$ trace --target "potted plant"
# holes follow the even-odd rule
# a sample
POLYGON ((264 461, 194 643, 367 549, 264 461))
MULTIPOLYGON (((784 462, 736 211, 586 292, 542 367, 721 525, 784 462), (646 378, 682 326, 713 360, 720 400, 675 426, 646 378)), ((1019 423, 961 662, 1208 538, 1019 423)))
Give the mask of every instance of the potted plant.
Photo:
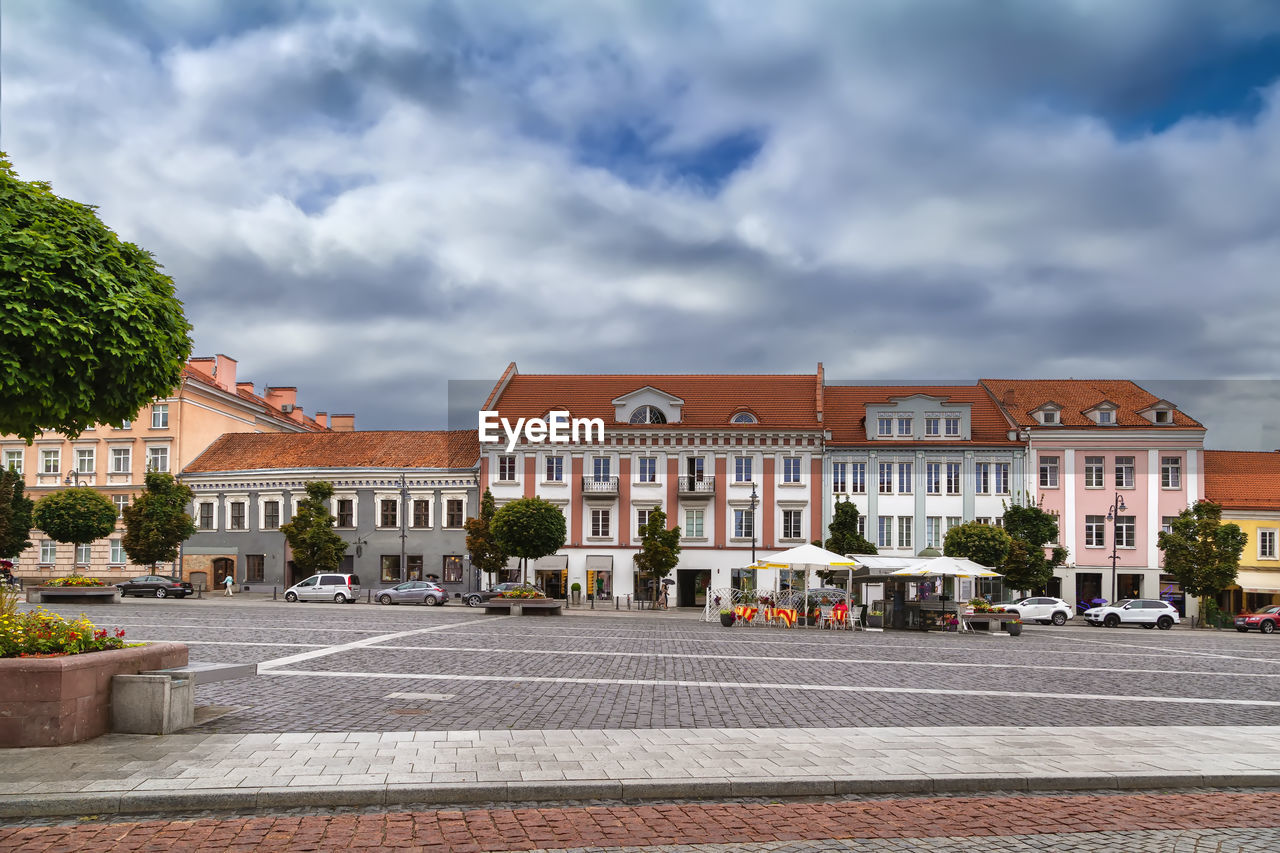
POLYGON ((576 605, 580 603, 581 583, 575 582, 570 585, 573 602, 576 605))
POLYGON ((879 628, 883 627, 883 610, 868 610, 867 615, 867 627, 879 628))
POLYGON ((732 627, 735 622, 736 618, 733 610, 729 608, 722 608, 720 611, 720 621, 723 627, 732 627))
POLYGON ((1019 636, 1022 631, 1022 622, 1019 618, 1012 621, 1004 623, 1005 629, 1010 636, 1019 636))

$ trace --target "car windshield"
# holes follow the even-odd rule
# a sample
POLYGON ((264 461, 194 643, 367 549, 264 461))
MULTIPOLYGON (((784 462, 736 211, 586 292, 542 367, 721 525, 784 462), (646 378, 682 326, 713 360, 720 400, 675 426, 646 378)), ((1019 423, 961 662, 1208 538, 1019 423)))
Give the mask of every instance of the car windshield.
POLYGON ((1123 607, 1134 603, 1134 601, 1126 599, 1124 600, 1120 600, 1109 606, 1118 607, 1123 607))

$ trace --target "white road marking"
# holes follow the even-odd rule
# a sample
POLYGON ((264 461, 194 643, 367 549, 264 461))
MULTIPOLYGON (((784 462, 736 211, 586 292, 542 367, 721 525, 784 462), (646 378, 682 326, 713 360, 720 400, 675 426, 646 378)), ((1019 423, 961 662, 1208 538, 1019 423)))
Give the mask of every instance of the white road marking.
MULTIPOLYGON (((315 650, 270 660, 258 664, 259 674, 266 670, 372 645, 396 639, 449 629, 456 626, 483 620, 474 619, 466 621, 380 635, 337 645, 322 647, 315 650)), ((500 619, 509 619, 518 617, 496 617, 500 619)))
MULTIPOLYGON (((1275 663, 1280 662, 1274 659, 1262 659, 1222 653, 1194 650, 1178 646, 1180 647, 1170 647, 1168 651, 1175 654, 1266 663, 1275 663)), ((1058 641, 1083 643, 1124 648, 1138 648, 1150 650, 1151 646, 1145 644, 1131 643, 1074 637, 1052 637, 1058 641)))
POLYGON ((393 692, 383 698, 392 699, 420 700, 429 701, 443 701, 455 698, 456 694, 436 693, 393 692))

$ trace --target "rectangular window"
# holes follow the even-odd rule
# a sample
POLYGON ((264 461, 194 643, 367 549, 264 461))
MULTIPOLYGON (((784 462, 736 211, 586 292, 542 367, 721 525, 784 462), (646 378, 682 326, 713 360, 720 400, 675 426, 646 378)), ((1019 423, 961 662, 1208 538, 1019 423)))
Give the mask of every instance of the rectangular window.
POLYGON ((748 509, 734 509, 734 537, 741 539, 752 538, 754 534, 754 516, 752 511, 748 509))
POLYGON ((263 530, 274 530, 280 528, 280 502, 276 500, 268 500, 263 502, 263 530))
POLYGON ((132 420, 123 420, 117 429, 124 430, 128 430, 132 428, 132 420))
POLYGON ((202 530, 212 530, 214 526, 214 504, 207 502, 198 505, 197 522, 197 527, 202 530))
POLYGON ((336 527, 351 528, 355 526, 354 517, 354 499, 348 498, 340 498, 337 502, 336 527))
POLYGON ((498 457, 498 482, 514 482, 516 479, 516 456, 504 454, 498 457))
POLYGON ((1115 462, 1115 476, 1117 488, 1134 488, 1134 456, 1117 456, 1115 462))
POLYGON ((1039 460, 1039 483, 1041 488, 1057 488, 1059 484, 1059 456, 1041 456, 1039 460))
POLYGON ((1161 484, 1163 488, 1170 489, 1179 489, 1181 486, 1181 458, 1174 456, 1172 457, 1162 457, 1161 468, 1161 484))
POLYGON ((59 474, 61 470, 60 453, 60 449, 47 449, 41 451, 41 473, 48 474, 59 474))
POLYGON ((427 528, 431 527, 431 501, 426 499, 415 499, 412 503, 413 520, 412 525, 416 528, 427 528))
POLYGON ((801 459, 798 457, 784 457, 783 462, 783 482, 790 484, 799 484, 801 481, 801 459))
POLYGON ((77 544, 75 550, 75 561, 77 566, 88 566, 91 562, 91 544, 77 544))
POLYGON ((591 512, 591 536, 596 537, 610 537, 611 510, 607 509, 593 509, 591 512))
POLYGON ((640 529, 647 525, 648 523, 651 510, 647 509, 639 509, 637 512, 637 536, 640 536, 640 529))
POLYGON ((406 554, 406 580, 415 580, 419 581, 423 579, 424 557, 420 554, 406 554))
POLYGON ((879 417, 877 424, 877 434, 880 436, 892 436, 892 431, 893 419, 890 417, 879 417))
POLYGON ((121 539, 110 539, 110 555, 109 562, 113 565, 124 565, 127 561, 126 556, 121 539))
POLYGON ((1163 516, 1161 523, 1161 530, 1166 533, 1171 533, 1173 522, 1179 517, 1175 516, 1163 516))
POLYGON ((1055 510, 1050 510, 1049 513, 1053 520, 1055 525, 1053 538, 1045 544, 1052 546, 1056 546, 1060 544, 1061 532, 1060 514, 1055 510))
POLYGON ((76 451, 76 472, 83 474, 91 474, 95 472, 95 451, 91 448, 78 448, 76 451))
POLYGON ((802 510, 784 510, 782 514, 783 518, 783 537, 789 539, 798 539, 802 537, 802 510))
POLYGON ((685 521, 684 536, 694 538, 702 538, 705 536, 704 529, 704 510, 698 509, 688 509, 685 513, 685 521))
POLYGON ((394 554, 392 555, 381 555, 380 560, 380 569, 381 581, 384 583, 397 583, 401 581, 400 572, 400 554, 394 554))
POLYGON ((739 456, 735 458, 735 482, 744 483, 752 481, 752 457, 739 456))
POLYGON ((942 517, 926 517, 926 547, 938 549, 942 548, 942 517))
POLYGON ((989 517, 979 516, 974 519, 975 523, 987 526, 991 526, 991 518, 989 517))
POLYGON ((926 465, 926 493, 936 495, 941 493, 941 463, 933 462, 928 462, 926 465))
POLYGON ((464 520, 464 501, 459 498, 449 498, 446 503, 446 526, 450 528, 459 528, 463 526, 464 520))
POLYGON ((131 448, 118 448, 111 449, 111 473, 118 474, 129 474, 131 471, 131 448))
POLYGON ((168 404, 156 404, 152 406, 151 421, 151 427, 157 429, 167 428, 169 424, 169 409, 168 404))
POLYGON ((941 418, 935 416, 925 417, 925 435, 935 437, 940 435, 941 418))
POLYGON ((124 509, 129 503, 129 495, 112 495, 112 501, 116 508, 117 512, 117 518, 123 518, 123 513, 124 509))
POLYGON ((245 583, 265 583, 265 555, 259 554, 247 554, 245 557, 245 583))
POLYGON ((994 517, 992 520, 992 526, 999 528, 1003 528, 1003 517, 1001 516, 999 517, 994 517))
POLYGON ((399 526, 398 517, 398 507, 399 501, 395 499, 381 499, 380 504, 379 522, 378 526, 384 528, 394 528, 399 526))
POLYGON ((593 457, 593 479, 597 482, 608 482, 611 478, 611 457, 593 457))
POLYGON ((865 538, 866 534, 866 516, 859 514, 856 520, 856 528, 858 535, 865 538))
POLYGON ((995 485, 995 494, 1007 495, 1010 494, 1010 463, 994 463, 995 485))
POLYGON ((4 465, 6 470, 12 470, 19 474, 23 473, 23 450, 6 450, 4 456, 4 465))
POLYGON ((545 460, 545 478, 547 482, 564 482, 564 461, 563 456, 556 456, 547 456, 545 460))
POLYGON ((903 494, 911 494, 913 491, 912 476, 913 472, 913 463, 909 462, 898 463, 898 493, 903 494))
POLYGON ((893 485, 893 463, 887 462, 879 462, 879 493, 884 494, 891 494, 893 485))
POLYGON ((850 490, 852 493, 859 494, 866 492, 866 462, 856 462, 851 464, 850 469, 850 490))
POLYGON ((40 564, 56 564, 56 541, 46 539, 41 541, 40 546, 40 564))
POLYGON ((909 516, 903 516, 898 518, 898 547, 901 549, 913 549, 913 518, 909 516))
POLYGON ((1104 457, 1100 456, 1086 456, 1084 459, 1085 471, 1085 488, 1103 488, 1103 475, 1104 457))
POLYGON ((1259 559, 1277 559, 1277 531, 1273 529, 1259 529, 1258 534, 1258 555, 1259 559))
POLYGON ((245 517, 246 503, 241 501, 232 501, 229 506, 229 529, 234 530, 242 530, 246 529, 245 517))
POLYGON ((912 435, 912 417, 897 417, 897 435, 899 436, 908 437, 912 435))
POLYGON ((990 463, 981 462, 975 464, 975 494, 990 494, 990 463))
POLYGON ((847 463, 841 462, 837 462, 832 464, 832 489, 833 493, 845 493, 847 490, 847 463))
POLYGON ((155 472, 169 472, 169 451, 168 446, 148 447, 148 470, 155 472))
POLYGON ((1116 516, 1116 529, 1115 534, 1117 547, 1131 548, 1135 547, 1135 516, 1116 516))
POLYGON ((1091 547, 1101 547, 1105 545, 1105 518, 1101 515, 1085 515, 1085 545, 1091 547))
POLYGON ((1114 423, 1114 413, 1109 410, 1102 410, 1097 413, 1097 421, 1099 424, 1108 425, 1114 423))
POLYGON ((656 483, 657 458, 653 457, 640 457, 638 461, 638 481, 642 483, 656 483))
POLYGON ((888 548, 892 547, 893 523, 892 517, 886 516, 878 516, 878 529, 877 546, 880 548, 888 548))
POLYGON ((463 569, 464 567, 462 555, 444 555, 442 559, 442 575, 444 583, 463 583, 463 569))
POLYGON ((962 522, 962 518, 958 516, 947 516, 946 521, 944 535, 945 537, 945 532, 951 530, 952 528, 960 526, 962 522))
POLYGON ((960 427, 961 423, 961 418, 957 416, 953 417, 947 417, 945 420, 945 435, 948 437, 959 437, 961 433, 960 427))
POLYGON ((961 492, 961 472, 962 468, 961 463, 949 462, 946 465, 946 494, 951 495, 959 495, 961 492))

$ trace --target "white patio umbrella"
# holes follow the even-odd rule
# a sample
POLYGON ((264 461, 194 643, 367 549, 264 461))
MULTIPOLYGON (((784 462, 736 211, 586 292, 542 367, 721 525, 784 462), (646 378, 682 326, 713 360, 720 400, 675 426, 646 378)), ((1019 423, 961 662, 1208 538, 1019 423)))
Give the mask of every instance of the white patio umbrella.
MULTIPOLYGON (((968 559, 944 556, 923 560, 918 565, 890 572, 891 576, 924 578, 929 577, 977 578, 988 577, 1002 577, 1003 575, 968 559)), ((959 604, 957 596, 956 607, 959 615, 959 604)))
MULTIPOLYGON (((805 572, 805 588, 808 589, 809 582, 808 573, 815 569, 821 570, 834 568, 853 569, 858 566, 858 561, 809 543, 775 554, 765 557, 758 561, 756 565, 761 567, 796 570, 798 568, 805 572)), ((846 594, 850 594, 847 589, 846 594)))

